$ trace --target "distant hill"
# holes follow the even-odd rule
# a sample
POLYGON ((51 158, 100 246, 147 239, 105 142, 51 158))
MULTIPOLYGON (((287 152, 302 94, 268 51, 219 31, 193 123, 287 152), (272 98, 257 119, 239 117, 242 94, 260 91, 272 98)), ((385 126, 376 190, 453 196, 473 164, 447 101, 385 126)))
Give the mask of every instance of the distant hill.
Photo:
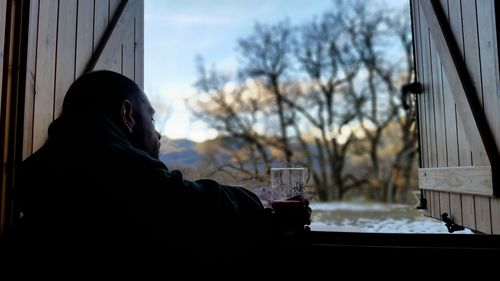
MULTIPOLYGON (((202 142, 197 142, 187 139, 170 139, 163 136, 161 140, 160 159, 168 166, 179 166, 190 167, 195 166, 200 163, 204 156, 208 153, 218 159, 219 162, 224 162, 229 160, 228 150, 237 150, 245 145, 243 140, 227 136, 222 136, 202 142)), ((317 148, 312 142, 309 145, 313 154, 317 154, 317 148)), ((319 161, 314 161, 313 168, 318 168, 320 164, 319 161)), ((296 151, 300 151, 302 149, 296 144, 292 144, 296 151)))
POLYGON ((160 160, 167 165, 184 166, 191 166, 195 165, 199 162, 201 158, 201 154, 197 150, 198 143, 187 139, 170 139, 163 137, 161 141, 160 156, 160 160))
POLYGON ((244 145, 244 141, 230 137, 220 137, 202 142, 195 142, 188 139, 170 139, 162 136, 160 152, 160 160, 164 162, 166 165, 179 166, 194 166, 199 163, 205 153, 209 152, 212 153, 216 153, 218 158, 223 161, 228 159, 228 155, 222 151, 229 148, 238 149, 244 145))

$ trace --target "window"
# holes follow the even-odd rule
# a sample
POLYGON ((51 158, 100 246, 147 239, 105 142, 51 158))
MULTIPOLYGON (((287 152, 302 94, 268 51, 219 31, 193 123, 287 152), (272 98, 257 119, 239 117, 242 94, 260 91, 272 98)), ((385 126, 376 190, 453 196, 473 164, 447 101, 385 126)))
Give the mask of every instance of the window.
POLYGON ((306 192, 313 206, 313 229, 320 230, 384 232, 448 232, 443 222, 426 218, 415 208, 420 198, 417 180, 418 158, 418 141, 415 106, 405 109, 402 105, 415 100, 402 100, 401 86, 414 82, 412 36, 409 7, 407 2, 389 1, 367 7, 364 2, 288 1, 222 1, 210 2, 149 1, 145 3, 145 89, 157 110, 156 125, 163 135, 161 159, 171 168, 182 170, 188 178, 210 177, 225 183, 243 185, 257 193, 270 186, 270 168, 283 166, 304 167, 309 171, 306 192))

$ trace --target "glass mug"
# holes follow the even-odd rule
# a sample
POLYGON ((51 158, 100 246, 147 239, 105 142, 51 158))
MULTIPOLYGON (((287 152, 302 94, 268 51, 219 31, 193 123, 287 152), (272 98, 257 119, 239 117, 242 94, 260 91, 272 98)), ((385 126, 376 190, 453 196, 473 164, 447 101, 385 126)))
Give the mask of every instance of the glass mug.
POLYGON ((307 181, 307 168, 296 168, 286 167, 284 168, 271 168, 271 186, 273 193, 273 201, 280 201, 285 200, 296 199, 300 200, 304 199, 305 186, 307 181))
POLYGON ((276 215, 279 229, 281 233, 288 235, 295 235, 303 232, 307 224, 310 224, 310 212, 308 212, 308 202, 305 198, 305 187, 308 177, 306 168, 295 168, 287 167, 285 168, 271 168, 271 185, 273 194, 273 198, 271 205, 276 215))

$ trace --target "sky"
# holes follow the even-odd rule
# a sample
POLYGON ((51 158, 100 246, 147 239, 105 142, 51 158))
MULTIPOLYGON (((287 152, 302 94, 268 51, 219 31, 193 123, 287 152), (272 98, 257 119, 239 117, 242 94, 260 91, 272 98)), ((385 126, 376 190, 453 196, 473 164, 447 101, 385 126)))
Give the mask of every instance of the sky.
MULTIPOLYGON (((172 139, 186 138, 196 141, 201 141, 215 137, 217 133, 199 121, 194 121, 184 104, 186 98, 197 94, 193 86, 197 76, 195 59, 199 54, 204 58, 207 65, 216 65, 219 70, 234 71, 238 61, 236 52, 237 40, 250 35, 256 22, 271 24, 287 18, 292 25, 298 25, 320 15, 332 6, 332 0, 180 0, 145 0, 145 81, 144 85, 145 91, 157 111, 157 128, 164 135, 172 139)), ((404 0, 393 0, 402 3, 408 3, 404 0)))

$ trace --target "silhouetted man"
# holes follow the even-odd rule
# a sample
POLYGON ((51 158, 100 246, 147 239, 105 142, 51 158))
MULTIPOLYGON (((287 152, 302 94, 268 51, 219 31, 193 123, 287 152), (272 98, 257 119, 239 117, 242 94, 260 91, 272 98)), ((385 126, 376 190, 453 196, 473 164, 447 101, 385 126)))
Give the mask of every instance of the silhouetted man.
POLYGON ((104 262, 108 259, 125 261, 129 263, 141 262, 150 263, 155 260, 172 269, 185 261, 194 265, 226 262, 249 253, 259 254, 268 239, 271 225, 259 198, 253 193, 241 187, 223 185, 208 179, 193 181, 184 180, 180 171, 170 170, 158 160, 160 135, 154 128, 154 110, 147 97, 133 81, 122 75, 108 71, 97 71, 83 75, 72 84, 65 97, 61 116, 50 125, 47 143, 25 161, 18 182, 17 206, 22 214, 16 229, 16 239, 30 262, 42 262, 48 258, 55 267, 58 262, 69 263, 73 261, 104 262))

